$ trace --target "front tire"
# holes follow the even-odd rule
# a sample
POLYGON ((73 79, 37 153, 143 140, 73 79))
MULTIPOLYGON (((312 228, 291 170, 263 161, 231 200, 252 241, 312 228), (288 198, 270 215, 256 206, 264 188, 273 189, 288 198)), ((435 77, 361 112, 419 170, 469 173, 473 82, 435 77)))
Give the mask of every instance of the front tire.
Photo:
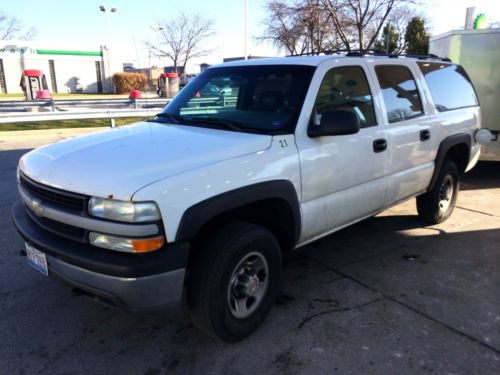
POLYGON ((452 213, 457 199, 459 188, 459 174, 458 169, 455 163, 447 159, 443 165, 440 171, 434 187, 426 193, 417 197, 417 210, 420 217, 431 224, 437 224, 445 221, 452 213))
POLYGON ((226 342, 237 342, 251 334, 263 321, 270 309, 278 293, 281 274, 281 251, 274 235, 266 229, 252 224, 238 223, 225 226, 204 241, 195 257, 191 272, 187 298, 192 320, 199 329, 226 342))

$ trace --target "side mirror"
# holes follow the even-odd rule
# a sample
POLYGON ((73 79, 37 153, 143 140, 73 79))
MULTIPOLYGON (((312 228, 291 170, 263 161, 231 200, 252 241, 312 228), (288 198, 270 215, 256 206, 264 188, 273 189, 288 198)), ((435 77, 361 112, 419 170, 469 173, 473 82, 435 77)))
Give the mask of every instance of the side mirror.
POLYGON ((322 136, 345 135, 358 133, 360 129, 360 120, 354 111, 342 109, 324 112, 321 116, 320 124, 318 125, 311 124, 308 129, 308 137, 314 138, 322 136))

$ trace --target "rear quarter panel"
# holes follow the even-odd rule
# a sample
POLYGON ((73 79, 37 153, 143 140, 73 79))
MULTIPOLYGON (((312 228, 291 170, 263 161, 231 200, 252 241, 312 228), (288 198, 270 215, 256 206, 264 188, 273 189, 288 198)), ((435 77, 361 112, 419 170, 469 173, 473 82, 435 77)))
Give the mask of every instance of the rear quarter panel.
POLYGON ((424 77, 417 65, 413 63, 413 72, 418 85, 424 102, 423 105, 425 113, 425 122, 432 126, 432 133, 434 138, 432 141, 433 150, 428 157, 432 155, 431 160, 435 160, 440 143, 446 138, 452 135, 462 133, 469 134, 471 138, 471 150, 467 170, 471 169, 475 164, 479 158, 480 148, 474 141, 474 134, 482 125, 482 118, 481 114, 482 110, 479 106, 456 109, 440 112, 435 108, 431 93, 428 87, 424 77))

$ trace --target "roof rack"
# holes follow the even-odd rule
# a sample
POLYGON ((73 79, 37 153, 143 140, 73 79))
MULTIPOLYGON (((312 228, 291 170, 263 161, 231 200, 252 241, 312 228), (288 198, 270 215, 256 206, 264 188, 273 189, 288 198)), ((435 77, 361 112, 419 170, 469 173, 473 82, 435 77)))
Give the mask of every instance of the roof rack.
POLYGON ((451 62, 450 58, 443 58, 438 56, 434 54, 421 55, 415 54, 389 54, 382 50, 376 49, 365 50, 353 49, 348 50, 346 49, 332 49, 319 52, 307 52, 299 54, 293 55, 288 55, 285 57, 310 56, 325 55, 340 54, 344 54, 349 57, 381 56, 385 56, 391 58, 406 57, 410 58, 414 58, 422 60, 430 60, 428 59, 438 60, 446 62, 451 62))

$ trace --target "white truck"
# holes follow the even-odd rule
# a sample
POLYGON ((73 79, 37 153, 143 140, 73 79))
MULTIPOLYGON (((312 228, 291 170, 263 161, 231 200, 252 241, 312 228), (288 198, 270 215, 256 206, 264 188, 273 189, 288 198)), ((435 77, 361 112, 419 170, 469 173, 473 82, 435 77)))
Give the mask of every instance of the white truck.
POLYGON ((430 41, 429 51, 433 54, 450 58, 452 62, 462 65, 469 75, 473 83, 481 106, 482 126, 491 130, 494 134, 494 141, 482 146, 481 159, 500 161, 500 119, 498 113, 498 106, 500 95, 500 28, 488 29, 455 30, 433 37, 430 41))
POLYGON ((146 311, 179 307, 184 300, 196 325, 208 333, 228 342, 241 340, 257 328, 270 309, 279 289, 282 255, 415 196, 419 215, 429 223, 440 223, 451 214, 457 197, 460 175, 473 167, 479 157, 479 141, 492 135, 480 128, 481 115, 475 92, 465 71, 458 65, 439 59, 357 55, 322 56, 263 59, 229 63, 209 68, 192 81, 154 119, 42 147, 23 155, 18 168, 20 200, 13 208, 13 220, 26 245, 29 263, 46 275, 56 278, 103 302, 128 309, 146 311), (212 96, 199 94, 209 85, 221 88, 212 96))

